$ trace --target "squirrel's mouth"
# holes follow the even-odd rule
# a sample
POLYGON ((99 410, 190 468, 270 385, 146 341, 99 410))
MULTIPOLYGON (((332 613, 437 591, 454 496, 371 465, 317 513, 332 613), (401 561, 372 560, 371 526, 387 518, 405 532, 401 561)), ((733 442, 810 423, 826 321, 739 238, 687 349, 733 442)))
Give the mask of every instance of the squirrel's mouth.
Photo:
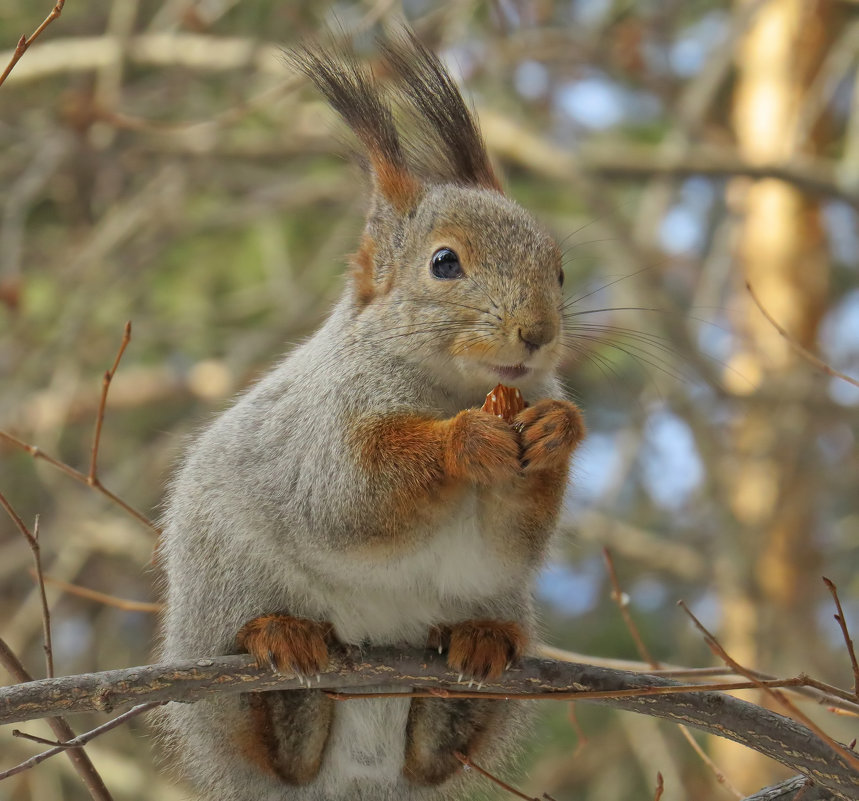
POLYGON ((531 369, 522 364, 508 366, 502 365, 486 365, 503 380, 513 380, 521 378, 530 372, 531 369))

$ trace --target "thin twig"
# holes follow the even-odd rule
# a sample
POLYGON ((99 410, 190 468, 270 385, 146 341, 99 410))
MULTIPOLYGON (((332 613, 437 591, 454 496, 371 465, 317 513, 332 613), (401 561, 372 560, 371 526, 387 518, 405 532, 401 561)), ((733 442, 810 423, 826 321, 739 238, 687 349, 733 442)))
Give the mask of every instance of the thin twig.
POLYGON ((612 599, 616 602, 628 630, 642 659, 654 669, 658 670, 662 666, 653 657, 647 648, 639 631, 632 618, 628 608, 629 604, 629 596, 621 590, 611 553, 608 548, 603 547, 603 556, 606 563, 609 577, 612 587, 612 599))
POLYGON ((575 704, 571 702, 568 706, 568 719, 577 737, 577 742, 571 758, 575 758, 587 745, 589 741, 587 735, 577 717, 575 704))
POLYGON ((106 488, 99 482, 94 484, 90 482, 88 476, 44 452, 37 446, 31 445, 4 431, 0 430, 0 439, 5 441, 14 446, 29 453, 35 459, 41 459, 80 483, 87 485, 98 491, 133 517, 157 534, 161 533, 161 529, 145 516, 106 488))
POLYGON ((812 780, 806 780, 793 797, 790 801, 801 801, 802 798, 813 784, 812 780))
POLYGON ((807 361, 828 375, 839 378, 859 388, 859 380, 853 378, 836 370, 806 348, 787 332, 772 316, 765 308, 755 293, 750 282, 746 280, 745 285, 753 301, 764 316, 784 339, 791 348, 807 361))
POLYGON ((35 459, 42 459, 74 479, 100 492, 131 515, 158 534, 162 533, 159 528, 144 515, 104 487, 97 475, 97 460, 104 415, 109 388, 124 352, 131 339, 131 321, 125 323, 122 341, 112 366, 104 375, 99 405, 97 409, 89 472, 85 474, 46 454, 37 447, 26 443, 6 432, 0 431, 0 438, 19 448, 27 451, 35 459))
MULTIPOLYGON (((82 748, 67 749, 68 757, 73 767, 87 788, 93 801, 113 801, 112 796, 88 756, 82 748)), ((0 637, 0 663, 11 675, 17 682, 24 683, 32 681, 32 677, 6 643, 0 637)), ((47 723, 60 741, 71 741, 75 736, 74 732, 64 718, 57 716, 47 717, 47 723)))
POLYGON ((657 779, 655 791, 654 796, 654 801, 659 801, 662 797, 664 790, 664 781, 661 772, 657 772, 657 779))
POLYGON ((859 712, 832 706, 825 707, 828 712, 832 713, 832 714, 859 718, 859 712))
POLYGON ((102 725, 80 735, 71 740, 63 742, 5 771, 0 772, 0 780, 7 778, 30 769, 40 763, 51 757, 68 750, 80 748, 94 738, 123 724, 132 718, 159 705, 158 703, 146 703, 137 706, 102 725))
MULTIPOLYGON (((737 675, 725 666, 701 668, 693 668, 674 666, 666 666, 660 670, 652 670, 647 663, 628 660, 611 659, 573 652, 544 645, 539 645, 537 650, 538 654, 546 658, 567 662, 586 663, 607 668, 637 672, 643 672, 651 675, 675 679, 702 679, 737 675)), ((831 707, 830 711, 852 715, 859 715, 859 700, 850 692, 806 676, 801 676, 802 682, 784 689, 831 707)), ((774 680, 776 676, 758 671, 749 672, 757 678, 763 680, 774 680)))
POLYGON ((706 642, 713 652, 739 674, 751 679, 790 714, 807 726, 820 740, 845 759, 852 768, 859 769, 859 757, 827 734, 813 721, 803 713, 783 694, 776 689, 769 683, 754 679, 748 671, 728 654, 718 641, 693 614, 682 600, 677 603, 692 620, 694 624, 703 635, 706 642))
POLYGON ((112 595, 65 581, 46 573, 44 579, 45 583, 53 585, 69 594, 95 601, 99 603, 126 611, 135 611, 151 613, 160 613, 163 609, 162 603, 131 600, 112 595))
POLYGON ((833 616, 840 625, 851 663, 854 679, 854 686, 853 691, 859 700, 859 666, 853 642, 850 636, 843 610, 839 598, 836 585, 831 580, 826 577, 821 577, 832 595, 838 612, 833 616))
POLYGON ((14 728, 11 732, 12 736, 17 737, 41 744, 61 748, 80 748, 84 746, 82 744, 72 745, 64 742, 54 741, 24 732, 14 728))
POLYGON ((43 645, 46 661, 46 675, 49 679, 54 677, 54 669, 52 643, 52 632, 49 606, 46 597, 44 575, 41 560, 41 550, 39 544, 39 515, 35 516, 31 548, 33 553, 34 565, 39 589, 43 624, 43 645))
POLYGON ((14 510, 4 495, 0 491, 0 503, 6 511, 26 540, 32 552, 40 595, 43 629, 43 644, 46 660, 46 676, 51 679, 54 675, 50 614, 45 591, 45 585, 41 561, 40 546, 38 541, 39 525, 39 517, 36 515, 33 533, 30 532, 20 517, 14 510))
POLYGON ((97 461, 100 439, 109 387, 118 367, 123 354, 131 338, 131 321, 126 321, 122 340, 112 367, 104 373, 101 395, 97 412, 92 447, 90 469, 87 477, 89 485, 96 486, 100 483, 97 476, 97 461))
POLYGON ((847 713, 855 715, 859 714, 859 704, 854 694, 836 687, 827 683, 814 679, 804 674, 800 674, 797 678, 801 679, 801 683, 795 686, 819 691, 820 695, 817 698, 818 702, 830 701, 834 698, 843 699, 846 703, 837 702, 835 706, 847 713))
MULTIPOLYGON (((607 566, 609 578, 613 588, 612 595, 620 610, 627 628, 641 657, 654 671, 658 671, 661 666, 652 656, 646 646, 643 639, 628 610, 629 602, 629 597, 622 589, 618 579, 612 554, 608 548, 603 547, 603 555, 607 566)), ((730 781, 724 773, 703 750, 687 727, 682 724, 677 724, 680 732, 695 752, 713 774, 717 782, 723 786, 738 799, 742 799, 744 794, 739 791, 730 781)))
MULTIPOLYGON (((749 681, 737 681, 718 683, 676 684, 669 687, 659 686, 607 691, 594 691, 586 690, 541 692, 515 691, 515 697, 533 700, 609 700, 630 697, 657 695, 670 695, 680 692, 731 692, 740 690, 759 689, 763 687, 797 691, 808 686, 814 686, 818 683, 804 675, 785 679, 761 679, 751 671, 747 674, 752 677, 749 681)), ((479 698, 499 700, 509 700, 511 694, 480 691, 449 690, 445 688, 435 688, 425 691, 397 692, 393 691, 357 693, 332 690, 323 691, 334 700, 344 701, 374 698, 434 698, 442 697, 479 698)))
POLYGON ((0 85, 2 85, 14 67, 30 46, 41 34, 49 24, 61 14, 65 0, 58 0, 56 4, 50 13, 29 38, 23 34, 17 43, 11 59, 0 77, 0 85))
POLYGON ((466 769, 471 769, 488 779, 509 793, 517 797, 526 801, 541 801, 538 798, 526 795, 508 784, 491 773, 473 762, 467 756, 456 750, 453 755, 466 769))
POLYGON ((698 756, 710 770, 713 774, 717 782, 738 799, 744 798, 744 794, 733 785, 722 770, 709 756, 703 749, 686 726, 681 724, 677 724, 681 733, 698 756))

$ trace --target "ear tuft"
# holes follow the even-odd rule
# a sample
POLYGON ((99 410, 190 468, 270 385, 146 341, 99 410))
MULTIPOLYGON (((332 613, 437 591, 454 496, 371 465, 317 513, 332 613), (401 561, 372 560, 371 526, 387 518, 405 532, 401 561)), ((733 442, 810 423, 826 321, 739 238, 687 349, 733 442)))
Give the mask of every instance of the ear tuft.
POLYGON ((418 40, 410 30, 404 28, 398 38, 381 42, 387 61, 403 81, 401 93, 420 118, 429 124, 432 133, 441 146, 438 153, 433 152, 432 156, 441 157, 444 169, 440 170, 437 163, 433 170, 446 180, 502 192, 501 185, 492 167, 476 120, 467 107, 452 78, 438 57, 418 40))
POLYGON ((309 44, 285 54, 289 63, 309 78, 357 136, 367 153, 379 192, 397 211, 404 213, 414 206, 420 192, 420 185, 408 168, 389 104, 385 102, 371 75, 359 65, 352 54, 344 50, 330 50, 319 44, 309 44))

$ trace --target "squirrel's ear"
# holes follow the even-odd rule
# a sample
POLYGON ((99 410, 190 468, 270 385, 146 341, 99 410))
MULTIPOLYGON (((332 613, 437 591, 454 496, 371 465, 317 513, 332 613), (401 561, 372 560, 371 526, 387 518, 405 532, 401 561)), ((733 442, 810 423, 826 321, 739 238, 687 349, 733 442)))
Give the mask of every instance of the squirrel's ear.
POLYGON ((320 45, 308 44, 286 54, 287 61, 310 79, 356 135, 363 146, 368 157, 377 191, 400 213, 405 213, 415 207, 421 193, 421 185, 409 170, 399 138, 390 106, 384 100, 370 75, 360 66, 352 55, 346 51, 330 52, 320 45))
POLYGON ((448 72, 438 57, 418 40, 409 29, 403 28, 398 38, 381 42, 388 63, 403 80, 401 92, 421 118, 429 124, 431 131, 441 146, 438 154, 445 162, 441 177, 452 182, 476 186, 501 192, 502 187, 491 165, 479 127, 448 72))

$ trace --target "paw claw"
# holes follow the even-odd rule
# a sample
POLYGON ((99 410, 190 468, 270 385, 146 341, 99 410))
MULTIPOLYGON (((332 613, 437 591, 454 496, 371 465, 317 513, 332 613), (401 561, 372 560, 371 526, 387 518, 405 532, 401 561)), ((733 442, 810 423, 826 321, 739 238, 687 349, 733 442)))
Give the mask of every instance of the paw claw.
POLYGON ((452 630, 450 646, 448 652, 448 665, 459 673, 458 683, 462 683, 463 675, 469 678, 469 689, 477 683, 480 690, 487 681, 491 682, 500 676, 522 653, 526 644, 527 636, 520 624, 514 621, 473 620, 456 624, 452 630))
POLYGON ((567 401, 545 399, 526 409, 518 415, 514 427, 519 435, 522 451, 520 462, 523 470, 535 470, 546 469, 566 464, 575 448, 585 436, 585 429, 580 410, 574 404, 567 401))
POLYGON ((236 642, 240 651, 251 654, 260 667, 267 666, 275 673, 296 673, 301 686, 310 685, 310 676, 322 673, 328 662, 328 642, 331 632, 331 624, 283 615, 264 615, 247 621, 238 633, 236 642))

